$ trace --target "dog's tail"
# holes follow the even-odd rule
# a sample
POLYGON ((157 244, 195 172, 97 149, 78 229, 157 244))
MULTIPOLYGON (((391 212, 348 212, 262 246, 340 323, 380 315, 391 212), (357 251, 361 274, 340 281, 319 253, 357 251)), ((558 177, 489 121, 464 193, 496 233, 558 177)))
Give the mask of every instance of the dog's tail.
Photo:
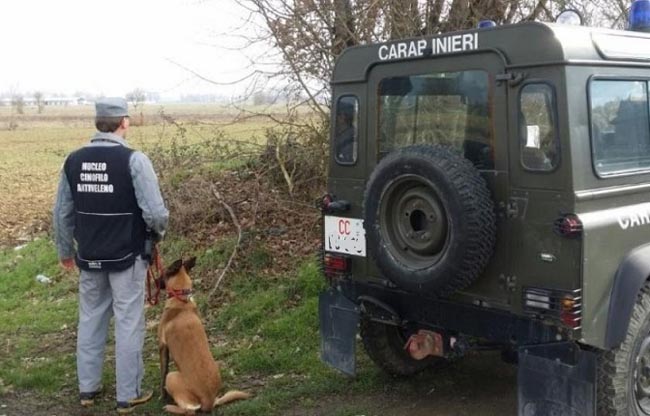
POLYGON ((233 401, 247 399, 251 397, 251 394, 243 391, 231 390, 233 391, 229 391, 222 396, 215 399, 214 403, 214 407, 226 404, 233 401))

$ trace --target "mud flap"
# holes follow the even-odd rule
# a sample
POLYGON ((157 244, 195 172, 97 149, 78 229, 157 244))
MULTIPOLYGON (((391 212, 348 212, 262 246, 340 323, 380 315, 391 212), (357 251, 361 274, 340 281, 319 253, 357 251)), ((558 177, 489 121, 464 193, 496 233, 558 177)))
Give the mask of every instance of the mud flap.
POLYGON ((356 337, 359 321, 359 311, 358 306, 342 295, 339 291, 331 290, 321 293, 319 297, 319 318, 321 342, 321 360, 344 373, 351 376, 355 376, 355 363, 356 337))
POLYGON ((567 342, 521 347, 519 351, 518 390, 518 416, 596 416, 596 377, 597 359, 594 353, 581 350, 575 343, 567 342))

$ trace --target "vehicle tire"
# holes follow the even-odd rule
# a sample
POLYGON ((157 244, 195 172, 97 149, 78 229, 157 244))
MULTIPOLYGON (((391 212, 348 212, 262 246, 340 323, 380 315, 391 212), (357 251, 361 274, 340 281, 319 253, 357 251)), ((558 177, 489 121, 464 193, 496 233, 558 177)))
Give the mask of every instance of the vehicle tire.
POLYGON ((646 282, 639 294, 634 307, 625 339, 618 348, 604 352, 599 356, 598 379, 598 416, 633 416, 650 415, 650 283, 646 282))
POLYGON ((397 326, 377 322, 367 319, 362 319, 360 323, 360 334, 364 348, 371 359, 375 364, 387 373, 391 375, 400 377, 413 375, 422 371, 429 367, 441 365, 441 367, 447 364, 448 360, 443 358, 431 356, 421 360, 417 360, 411 357, 405 348, 404 348, 410 334, 406 333, 403 329, 397 326))
POLYGON ((364 195, 363 215, 369 251, 382 274, 404 289, 446 296, 469 285, 484 269, 492 255, 496 239, 496 230, 494 206, 487 184, 473 165, 459 153, 448 147, 442 146, 415 145, 396 150, 381 160, 368 180, 364 195))

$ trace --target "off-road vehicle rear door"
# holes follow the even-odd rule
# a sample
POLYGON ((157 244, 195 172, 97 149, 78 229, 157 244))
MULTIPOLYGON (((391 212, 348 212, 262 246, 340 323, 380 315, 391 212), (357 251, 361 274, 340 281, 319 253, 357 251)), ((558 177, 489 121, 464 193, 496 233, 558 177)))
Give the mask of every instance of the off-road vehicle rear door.
MULTIPOLYGON (((365 150, 365 178, 370 177, 381 159, 397 149, 417 144, 448 146, 468 158, 487 183, 497 211, 497 246, 487 268, 472 285, 464 289, 456 295, 475 303, 485 303, 491 306, 506 308, 509 302, 508 239, 508 157, 507 86, 503 57, 497 53, 484 51, 426 59, 387 62, 376 65, 370 70, 367 86, 367 146, 365 150)), ((368 276, 380 276, 371 259, 367 259, 368 276)))

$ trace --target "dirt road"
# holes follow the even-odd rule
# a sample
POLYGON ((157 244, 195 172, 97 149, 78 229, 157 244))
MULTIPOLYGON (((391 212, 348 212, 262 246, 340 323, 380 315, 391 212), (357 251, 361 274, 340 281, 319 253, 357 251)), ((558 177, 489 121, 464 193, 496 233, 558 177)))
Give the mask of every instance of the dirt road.
POLYGON ((284 414, 295 416, 463 416, 513 416, 517 414, 516 367, 502 362, 498 353, 488 352, 466 357, 451 367, 438 372, 417 376, 417 383, 394 380, 387 378, 383 392, 369 394, 328 397, 315 409, 293 408, 284 414))
MULTIPOLYGON (((346 394, 321 398, 319 403, 310 405, 300 404, 286 410, 279 414, 291 416, 516 416, 516 367, 501 362, 499 355, 494 353, 481 353, 463 359, 451 367, 435 373, 423 374, 409 381, 396 380, 386 377, 382 391, 352 395, 346 394)), ((19 415, 53 416, 115 414, 108 410, 82 411, 75 401, 76 391, 58 393, 56 400, 44 400, 32 394, 13 394, 0 397, 0 415, 12 416, 19 415)), ((163 412, 140 409, 137 414, 144 415, 157 415, 163 412)))

